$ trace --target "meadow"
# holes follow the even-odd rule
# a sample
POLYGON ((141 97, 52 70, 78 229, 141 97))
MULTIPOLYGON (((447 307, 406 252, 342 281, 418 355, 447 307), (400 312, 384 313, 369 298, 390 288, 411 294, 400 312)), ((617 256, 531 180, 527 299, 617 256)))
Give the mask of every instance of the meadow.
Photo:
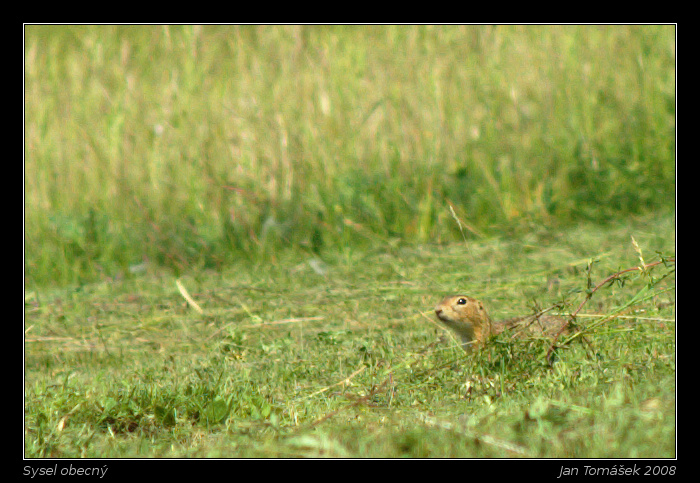
MULTIPOLYGON (((547 358, 551 340, 496 338, 483 350, 467 356, 437 323, 431 308, 445 295, 459 290, 482 298, 495 320, 550 307, 565 317, 576 309, 595 285, 622 268, 643 266, 633 243, 669 252, 674 246, 672 218, 646 220, 603 231, 593 224, 554 238, 544 233, 517 240, 498 239, 440 248, 409 247, 315 259, 285 259, 279 263, 240 267, 180 277, 165 275, 27 293, 25 304, 25 455, 29 457, 298 457, 667 458, 675 456, 675 264, 668 260, 645 270, 634 270, 594 292, 575 319, 580 338, 560 340, 549 364, 547 358)), ((649 265, 661 259, 652 250, 642 258, 649 265)))
POLYGON ((146 262, 182 273, 195 269, 219 268, 239 259, 272 262, 282 249, 313 253, 390 245, 397 242, 438 243, 462 239, 449 208, 462 220, 465 235, 471 238, 584 220, 603 221, 630 214, 673 209, 675 193, 675 30, 673 26, 104 26, 26 26, 25 45, 25 272, 28 283, 77 283, 130 273, 146 262))
POLYGON ((675 457, 675 26, 25 26, 24 213, 24 453, 26 457, 663 457, 675 457), (485 349, 466 356, 435 320, 431 309, 443 295, 457 291, 483 299, 495 320, 547 308, 566 317, 576 312, 574 334, 556 341, 494 339, 485 349), (597 288, 606 277, 633 268, 597 288))

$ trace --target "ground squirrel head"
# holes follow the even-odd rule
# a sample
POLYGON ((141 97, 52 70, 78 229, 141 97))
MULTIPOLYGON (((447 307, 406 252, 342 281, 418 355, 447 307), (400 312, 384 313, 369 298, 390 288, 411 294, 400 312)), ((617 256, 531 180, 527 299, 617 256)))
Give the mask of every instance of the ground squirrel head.
POLYGON ((472 345, 482 343, 488 338, 492 331, 490 318, 486 310, 481 302, 471 297, 464 295, 446 296, 435 308, 435 312, 438 319, 447 327, 457 334, 461 339, 465 351, 472 345))

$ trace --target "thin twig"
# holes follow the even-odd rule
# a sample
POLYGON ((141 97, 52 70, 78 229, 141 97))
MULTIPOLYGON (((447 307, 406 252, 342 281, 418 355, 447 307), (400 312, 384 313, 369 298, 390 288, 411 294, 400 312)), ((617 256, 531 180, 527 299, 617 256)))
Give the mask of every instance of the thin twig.
POLYGON ((465 243, 468 247, 468 243, 460 220, 457 216, 451 204, 448 204, 451 213, 453 217, 457 223, 462 236, 465 243))
POLYGON ((568 329, 578 313, 583 307, 592 297, 594 293, 606 284, 622 275, 622 274, 634 271, 641 271, 660 264, 668 262, 672 262, 675 263, 675 258, 670 258, 648 264, 644 263, 642 267, 633 267, 615 273, 607 277, 595 286, 594 288, 587 292, 586 296, 575 311, 570 315, 568 320, 557 333, 554 338, 547 353, 546 359, 551 366, 551 355, 554 350, 556 342, 563 332, 564 332, 568 329))
POLYGON ((258 324, 251 324, 237 326, 240 328, 259 328, 268 326, 284 324, 297 323, 311 321, 316 321, 325 319, 325 316, 312 316, 310 317, 302 317, 283 319, 273 321, 269 322, 262 322, 258 324))
POLYGON ((218 334, 231 327, 235 327, 237 329, 261 329, 270 328, 275 325, 299 323, 314 321, 324 320, 326 316, 314 316, 310 317, 303 317, 284 319, 268 322, 263 322, 256 324, 249 324, 241 325, 236 322, 227 324, 221 327, 208 336, 207 340, 211 339, 218 335, 218 334))
POLYGON ((466 237, 464 233, 463 227, 467 228, 469 231, 476 235, 480 238, 484 237, 483 233, 482 233, 472 226, 460 220, 453 208, 452 203, 448 201, 448 205, 452 216, 457 223, 463 238, 466 244, 468 244, 466 237))
POLYGON ((336 415, 342 411, 346 410, 350 408, 358 406, 367 402, 371 398, 375 395, 381 390, 386 387, 386 385, 393 381, 393 375, 390 373, 389 377, 383 381, 380 385, 376 386, 366 395, 358 398, 353 402, 343 407, 331 412, 326 414, 320 418, 319 418, 310 424, 309 427, 314 427, 336 415))

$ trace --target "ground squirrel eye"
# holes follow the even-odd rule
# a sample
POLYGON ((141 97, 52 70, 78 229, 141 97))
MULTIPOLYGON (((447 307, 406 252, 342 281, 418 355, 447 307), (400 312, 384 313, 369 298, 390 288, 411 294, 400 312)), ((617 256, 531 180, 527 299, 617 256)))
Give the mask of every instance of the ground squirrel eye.
POLYGON ((467 302, 468 301, 464 298, 460 298, 457 302, 458 305, 465 305, 467 302))

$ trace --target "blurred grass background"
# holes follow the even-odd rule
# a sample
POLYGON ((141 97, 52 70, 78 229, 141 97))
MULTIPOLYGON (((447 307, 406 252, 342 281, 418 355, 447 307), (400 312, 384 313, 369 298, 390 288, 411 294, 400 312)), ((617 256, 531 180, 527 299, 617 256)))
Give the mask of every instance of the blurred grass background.
POLYGON ((462 238, 448 206, 452 206, 470 238, 540 226, 563 227, 581 220, 604 222, 651 211, 675 210, 675 26, 480 26, 25 26, 25 275, 31 284, 66 284, 129 273, 144 262, 180 272, 194 268, 219 268, 237 260, 272 260, 283 248, 312 253, 381 244, 443 242, 462 238))

